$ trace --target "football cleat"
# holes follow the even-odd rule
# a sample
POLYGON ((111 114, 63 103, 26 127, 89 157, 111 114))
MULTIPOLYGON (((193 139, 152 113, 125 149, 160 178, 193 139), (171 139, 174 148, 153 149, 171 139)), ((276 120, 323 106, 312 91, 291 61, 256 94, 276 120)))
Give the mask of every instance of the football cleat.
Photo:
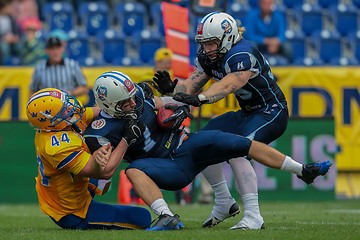
POLYGON ((154 225, 146 229, 148 231, 158 231, 175 230, 179 230, 184 228, 184 225, 179 218, 179 215, 175 214, 174 216, 171 216, 167 214, 162 214, 164 215, 160 215, 157 219, 158 219, 154 225))
POLYGON ((326 162, 316 163, 304 164, 303 167, 302 172, 302 176, 297 176, 298 178, 302 180, 309 185, 309 184, 313 183, 314 179, 319 176, 321 175, 322 176, 326 175, 329 170, 330 166, 331 168, 332 162, 330 161, 324 161, 326 162))
MULTIPOLYGON (((239 206, 235 201, 231 206, 228 212, 229 213, 224 214, 223 218, 220 219, 214 216, 213 213, 209 216, 203 224, 202 227, 205 228, 209 228, 214 226, 218 224, 226 219, 230 217, 234 217, 236 215, 240 213, 240 208, 239 206)), ((214 209, 216 207, 215 205, 214 209)))
POLYGON ((263 219, 261 216, 262 215, 256 215, 251 212, 247 211, 245 211, 244 216, 241 221, 229 229, 232 230, 238 230, 236 229, 245 230, 250 230, 250 229, 254 230, 261 229, 265 229, 265 227, 263 219))

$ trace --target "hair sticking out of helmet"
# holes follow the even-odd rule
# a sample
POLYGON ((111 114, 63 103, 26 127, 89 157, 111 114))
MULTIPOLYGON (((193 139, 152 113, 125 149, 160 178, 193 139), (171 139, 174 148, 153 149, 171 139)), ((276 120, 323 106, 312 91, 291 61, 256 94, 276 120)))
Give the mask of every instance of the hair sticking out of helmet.
POLYGON ((197 33, 195 38, 196 42, 200 43, 201 45, 206 42, 212 41, 216 40, 218 44, 218 49, 209 53, 206 53, 203 46, 199 50, 198 54, 207 56, 216 54, 218 55, 217 59, 212 59, 212 61, 217 60, 227 53, 232 47, 240 38, 236 21, 233 17, 226 13, 220 12, 213 12, 206 15, 197 26, 197 33))
POLYGON ((143 102, 139 100, 136 101, 137 105, 134 111, 126 112, 122 110, 122 106, 124 102, 133 97, 135 98, 138 90, 136 85, 132 81, 129 76, 117 71, 112 71, 110 72, 106 72, 100 75, 96 80, 93 87, 93 91, 95 96, 95 99, 99 107, 106 113, 114 117, 121 118, 128 118, 135 119, 138 117, 139 109, 143 107, 143 102))
POLYGON ((28 118, 30 123, 35 127, 40 130, 53 131, 59 131, 65 128, 70 125, 76 124, 82 117, 85 110, 76 98, 71 96, 66 92, 53 88, 45 88, 33 94, 28 103, 26 109, 28 118))

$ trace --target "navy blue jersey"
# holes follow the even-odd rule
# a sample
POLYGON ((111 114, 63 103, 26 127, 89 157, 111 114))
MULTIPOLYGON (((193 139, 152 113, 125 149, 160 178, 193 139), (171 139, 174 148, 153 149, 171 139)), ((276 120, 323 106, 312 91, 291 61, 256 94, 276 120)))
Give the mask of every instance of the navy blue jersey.
MULTIPOLYGON (((145 124, 146 126, 143 136, 134 143, 130 145, 125 154, 125 158, 131 161, 139 158, 156 157, 167 157, 178 146, 179 142, 180 130, 168 131, 170 130, 165 130, 159 127, 156 121, 156 112, 154 112, 155 102, 153 98, 149 99, 146 99, 143 91, 138 85, 137 87, 139 91, 136 93, 136 97, 137 108, 141 109, 138 113, 137 111, 139 121, 145 124), (144 107, 138 107, 142 105, 144 107)), ((99 115, 85 131, 84 136, 87 144, 91 152, 95 151, 106 142, 110 142, 113 147, 116 147, 123 137, 124 125, 130 120, 126 119, 122 119, 114 118, 102 111, 101 111, 99 115)))
POLYGON ((224 56, 221 61, 218 61, 211 64, 205 64, 205 58, 198 55, 196 66, 198 70, 204 72, 218 82, 229 73, 249 70, 256 73, 243 87, 235 92, 235 95, 242 109, 246 111, 254 108, 259 109, 270 105, 277 104, 281 107, 286 108, 286 101, 283 93, 277 84, 275 78, 272 73, 268 62, 252 43, 248 40, 242 39, 233 46, 224 56))

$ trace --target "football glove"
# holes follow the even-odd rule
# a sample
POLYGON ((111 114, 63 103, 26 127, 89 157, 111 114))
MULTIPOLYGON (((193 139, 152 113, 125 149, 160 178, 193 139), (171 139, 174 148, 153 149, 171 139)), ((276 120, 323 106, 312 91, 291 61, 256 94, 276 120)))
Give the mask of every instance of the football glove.
POLYGON ((127 124, 124 127, 123 139, 125 140, 128 146, 129 146, 134 143, 141 137, 142 137, 143 133, 144 132, 146 128, 145 124, 142 123, 137 120, 131 119, 133 120, 129 120, 127 124))
POLYGON ((173 121, 172 126, 171 124, 170 129, 178 129, 181 125, 184 120, 188 117, 192 118, 192 116, 190 113, 190 107, 186 105, 180 106, 170 104, 165 106, 166 109, 170 109, 175 112, 168 118, 163 121, 163 123, 171 122, 173 121))
POLYGON ((178 79, 171 80, 169 72, 165 71, 156 71, 158 72, 154 74, 153 80, 157 85, 158 86, 157 89, 160 93, 164 95, 173 93, 176 85, 177 85, 178 81, 178 79))
POLYGON ((197 107, 201 106, 203 104, 208 102, 208 100, 200 100, 199 95, 191 95, 184 93, 176 93, 173 97, 174 100, 185 103, 189 105, 191 105, 197 107))

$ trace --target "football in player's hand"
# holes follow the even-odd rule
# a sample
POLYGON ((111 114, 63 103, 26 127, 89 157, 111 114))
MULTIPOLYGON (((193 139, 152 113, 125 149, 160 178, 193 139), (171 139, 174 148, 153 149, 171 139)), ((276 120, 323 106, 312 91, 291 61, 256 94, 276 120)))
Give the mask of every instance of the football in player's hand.
POLYGON ((175 119, 165 123, 164 124, 164 120, 168 119, 168 118, 174 114, 174 111, 163 107, 159 109, 157 115, 157 122, 160 127, 166 129, 171 127, 174 122, 175 119))

